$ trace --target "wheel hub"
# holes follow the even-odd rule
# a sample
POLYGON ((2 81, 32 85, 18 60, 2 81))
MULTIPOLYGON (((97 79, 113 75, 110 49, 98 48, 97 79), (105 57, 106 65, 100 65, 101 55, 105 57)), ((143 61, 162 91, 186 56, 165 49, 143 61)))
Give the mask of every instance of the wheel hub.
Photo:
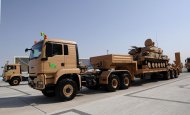
POLYGON ((74 89, 73 89, 72 85, 68 84, 64 86, 63 91, 63 92, 66 97, 70 97, 73 93, 74 89))
POLYGON ((18 84, 18 80, 13 80, 13 84, 18 84))
POLYGON ((124 80, 124 83, 127 87, 129 84, 129 79, 126 77, 124 80))
POLYGON ((112 82, 112 84, 113 88, 117 88, 118 84, 118 83, 117 79, 113 79, 112 82))

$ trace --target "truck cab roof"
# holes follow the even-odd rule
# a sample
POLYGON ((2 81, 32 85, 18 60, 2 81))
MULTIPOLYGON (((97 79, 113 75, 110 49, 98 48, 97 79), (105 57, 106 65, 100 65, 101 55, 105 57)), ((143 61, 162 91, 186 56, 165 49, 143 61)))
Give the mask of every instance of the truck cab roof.
POLYGON ((70 44, 78 44, 74 41, 67 40, 61 39, 52 38, 50 39, 46 39, 46 41, 53 42, 65 43, 70 44))

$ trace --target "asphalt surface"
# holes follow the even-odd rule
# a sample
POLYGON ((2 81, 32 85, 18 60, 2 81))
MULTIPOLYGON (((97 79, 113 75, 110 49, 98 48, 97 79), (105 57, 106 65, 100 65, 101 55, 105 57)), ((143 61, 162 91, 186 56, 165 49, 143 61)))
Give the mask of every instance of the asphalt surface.
POLYGON ((129 89, 125 90, 119 90, 116 92, 108 93, 102 89, 98 90, 89 90, 85 88, 76 96, 73 100, 65 102, 61 102, 55 98, 48 98, 43 96, 40 91, 35 90, 29 87, 26 82, 22 82, 20 86, 9 86, 9 84, 2 81, 0 81, 0 115, 42 115, 46 114, 51 115, 104 115, 190 115, 190 73, 182 73, 178 78, 167 80, 156 79, 154 80, 137 80, 129 89))

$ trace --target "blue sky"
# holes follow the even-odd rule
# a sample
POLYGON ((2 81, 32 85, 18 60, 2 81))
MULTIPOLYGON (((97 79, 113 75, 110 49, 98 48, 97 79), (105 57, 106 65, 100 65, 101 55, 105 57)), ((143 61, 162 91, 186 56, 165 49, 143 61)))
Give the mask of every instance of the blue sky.
POLYGON ((40 32, 45 32, 49 38, 61 38, 75 41, 78 43, 80 58, 86 58, 98 55, 106 54, 106 50, 109 50, 109 53, 120 54, 127 54, 130 47, 134 45, 139 46, 144 46, 144 42, 147 38, 151 38, 164 50, 164 54, 168 54, 173 62, 175 52, 180 50, 183 63, 185 58, 189 56, 190 26, 190 0, 1 0, 1 6, 0 43, 0 65, 3 65, 8 60, 13 63, 13 57, 26 55, 23 49, 33 46, 34 40, 41 40, 40 32))

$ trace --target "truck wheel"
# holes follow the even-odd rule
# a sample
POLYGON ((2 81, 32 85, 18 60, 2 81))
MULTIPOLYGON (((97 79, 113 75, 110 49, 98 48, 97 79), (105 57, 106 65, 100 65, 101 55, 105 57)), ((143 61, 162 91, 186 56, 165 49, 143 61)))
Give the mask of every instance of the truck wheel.
POLYGON ((53 90, 44 89, 43 91, 42 89, 42 94, 47 97, 54 97, 55 95, 55 91, 53 90))
POLYGON ((190 69, 186 70, 189 72, 190 72, 190 69))
POLYGON ((119 87, 120 82, 118 76, 114 74, 111 74, 109 78, 107 87, 107 91, 112 92, 116 91, 119 87))
POLYGON ((126 89, 130 86, 131 80, 130 82, 130 78, 128 74, 123 74, 121 80, 120 85, 120 89, 126 89))
POLYGON ((167 71, 166 73, 165 71, 163 75, 165 76, 163 76, 165 80, 169 80, 171 76, 170 75, 170 71, 167 71))
POLYGON ((12 86, 16 86, 20 84, 21 79, 18 77, 13 77, 9 82, 10 85, 12 86))
POLYGON ((61 80, 58 84, 58 85, 56 89, 56 94, 61 101, 67 101, 71 100, 76 96, 77 90, 77 86, 76 82, 70 79, 65 79, 61 80))

